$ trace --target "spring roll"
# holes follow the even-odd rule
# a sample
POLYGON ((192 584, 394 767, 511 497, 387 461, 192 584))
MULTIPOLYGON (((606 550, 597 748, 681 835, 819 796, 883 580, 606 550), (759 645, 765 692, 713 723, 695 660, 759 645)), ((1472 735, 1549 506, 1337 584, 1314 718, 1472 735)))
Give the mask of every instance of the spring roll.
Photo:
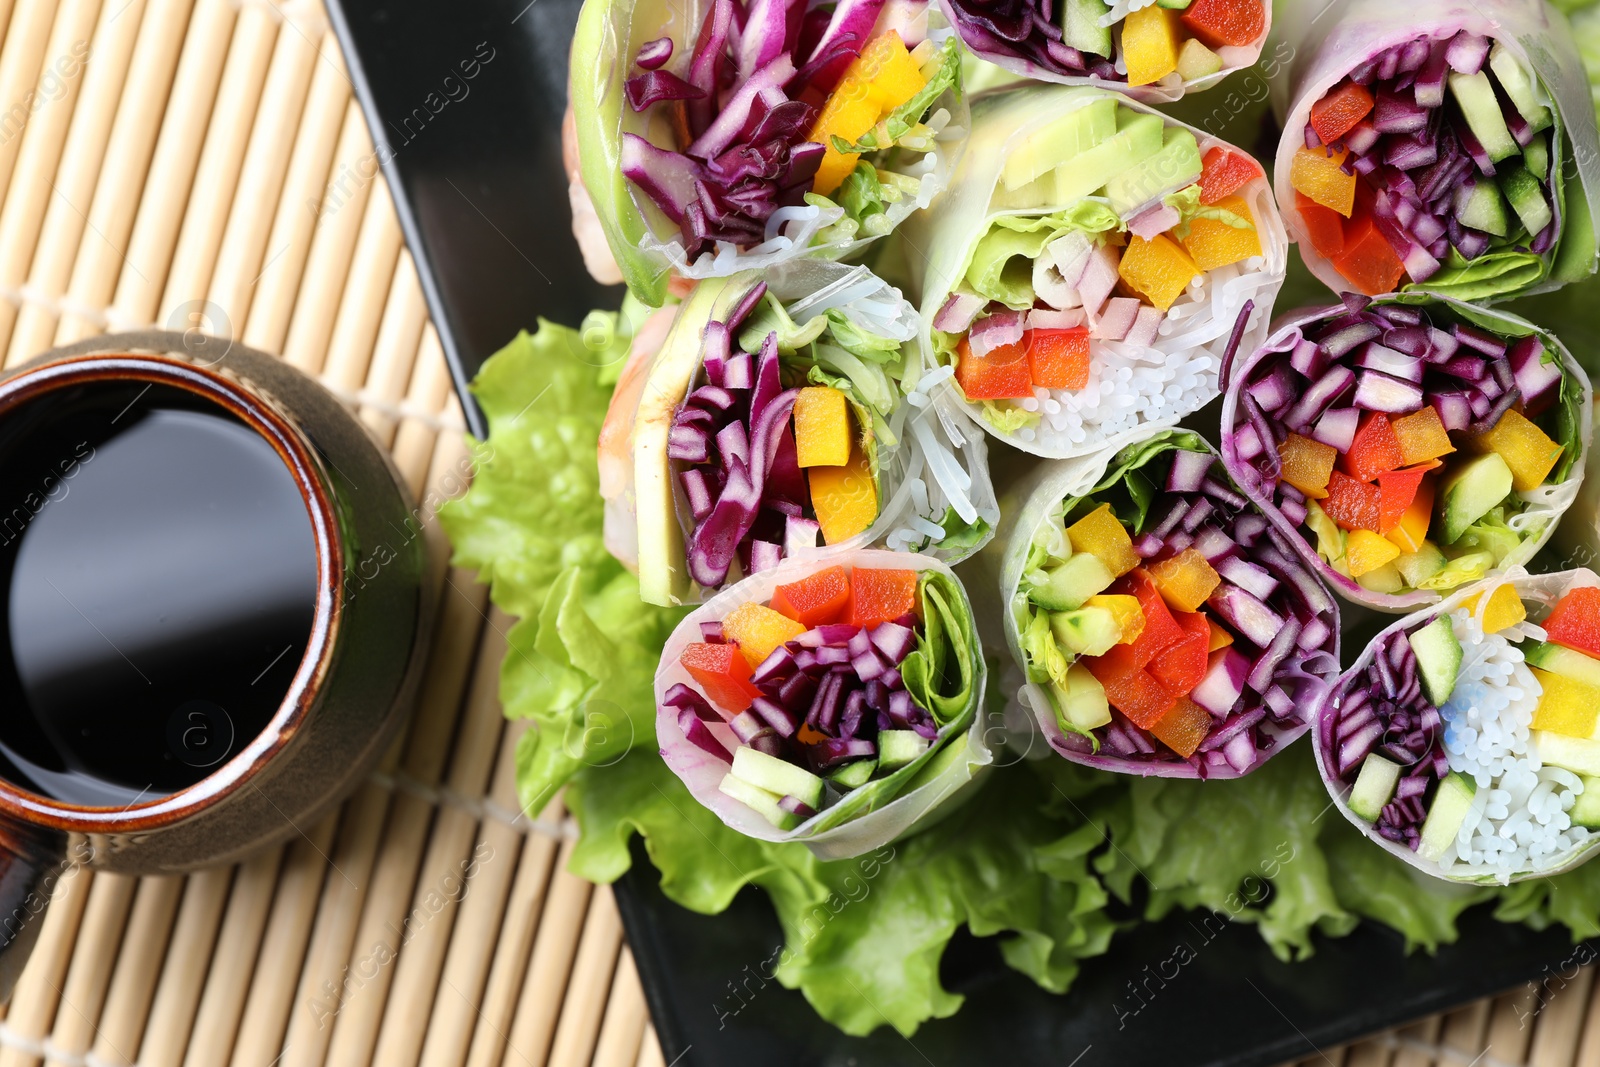
POLYGON ((1190 0, 1185 4, 1132 0, 1059 0, 1057 4, 1011 0, 1003 5, 991 0, 944 0, 944 9, 966 45, 976 55, 1017 74, 1047 82, 1120 86, 1147 103, 1171 102, 1192 91, 1212 86, 1230 73, 1256 64, 1271 26, 1271 5, 1265 0, 1190 0))
POLYGON ((1436 602, 1443 593, 1530 562, 1577 495, 1591 434, 1590 383, 1559 339, 1520 318, 1442 297, 1388 296, 1374 300, 1347 293, 1344 304, 1294 313, 1230 378, 1222 410, 1223 455, 1231 474, 1338 593, 1375 609, 1398 613, 1436 602))
POLYGON ((1523 572, 1454 593, 1444 601, 1403 618, 1382 631, 1335 687, 1320 709, 1314 741, 1320 772, 1341 812, 1372 840, 1424 873, 1454 881, 1502 884, 1570 869, 1592 856, 1600 835, 1600 729, 1600 578, 1586 569, 1532 576, 1523 572))
POLYGON ((1335 4, 1296 4, 1284 12, 1283 34, 1295 57, 1275 99, 1283 130, 1276 157, 1275 178, 1279 206, 1311 272, 1333 289, 1375 295, 1419 285, 1467 300, 1489 301, 1558 287, 1595 269, 1594 221, 1600 208, 1600 142, 1587 79, 1566 21, 1542 0, 1451 0, 1423 5, 1396 4, 1390 0, 1342 0, 1335 4))
POLYGON ((1007 643, 1027 679, 1018 694, 1054 751, 1075 762, 1106 770, 1149 776, 1231 778, 1248 773, 1304 732, 1338 667, 1339 615, 1334 597, 1233 484, 1208 443, 1189 431, 1165 430, 1120 450, 1042 466, 1013 525, 1002 534, 1001 594, 1007 643))
POLYGON ((947 801, 992 760, 978 720, 987 673, 965 590, 948 566, 927 556, 859 549, 827 559, 793 559, 744 580, 690 613, 668 640, 655 681, 658 739, 663 758, 698 801, 739 832, 767 841, 803 841, 824 859, 854 856, 897 839, 947 801))
POLYGON ((966 105, 961 93, 959 43, 925 0, 841 0, 836 5, 800 0, 687 0, 672 5, 644 0, 595 0, 582 8, 571 53, 570 86, 583 180, 623 277, 639 300, 659 306, 672 273, 694 279, 725 276, 804 255, 838 258, 891 231, 915 209, 927 206, 944 186, 965 138, 966 105))
POLYGON ((761 272, 702 282, 674 312, 661 310, 641 328, 614 395, 598 447, 608 549, 639 574, 642 598, 657 605, 697 602, 742 577, 770 568, 787 556, 882 544, 893 550, 922 551, 953 562, 975 551, 991 537, 999 515, 989 477, 986 443, 938 392, 939 377, 924 373, 914 347, 916 314, 898 292, 866 269, 820 260, 798 260, 761 272))
POLYGON ((1053 458, 1076 456, 1125 443, 1154 427, 1173 424, 1214 397, 1224 354, 1242 343, 1248 352, 1266 335, 1272 302, 1284 278, 1287 240, 1260 165, 1239 150, 1113 93, 1081 87, 1037 86, 987 96, 975 103, 973 139, 941 208, 916 219, 906 242, 925 255, 907 257, 920 275, 923 353, 932 368, 953 367, 954 394, 983 428, 1022 451, 1053 458))

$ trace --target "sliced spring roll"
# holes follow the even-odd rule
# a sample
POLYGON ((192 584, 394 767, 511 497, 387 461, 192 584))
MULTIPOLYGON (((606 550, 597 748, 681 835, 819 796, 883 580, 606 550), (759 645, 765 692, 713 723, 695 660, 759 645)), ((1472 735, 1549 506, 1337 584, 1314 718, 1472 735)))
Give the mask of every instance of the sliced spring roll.
POLYGON ((1276 155, 1275 182, 1281 210, 1311 272, 1334 290, 1376 295, 1418 284, 1467 300, 1491 300, 1551 289, 1595 270, 1594 221, 1600 213, 1600 138, 1585 72, 1564 19, 1542 0, 1453 0, 1416 6, 1381 0, 1342 0, 1338 3, 1293 5, 1284 15, 1284 38, 1296 51, 1277 103, 1284 130, 1276 155))
POLYGON ((1121 86, 1146 102, 1172 102, 1190 92, 1214 85, 1228 74, 1256 64, 1271 27, 1272 11, 1267 0, 1088 0, 1007 0, 943 0, 944 9, 968 48, 978 56, 1015 73, 1046 82, 1121 86))
POLYGON ((966 106, 960 90, 960 56, 956 39, 924 0, 844 0, 830 5, 808 0, 689 0, 670 4, 643 0, 593 0, 582 7, 571 54, 570 83, 583 180, 622 275, 639 299, 659 306, 672 271, 689 278, 724 276, 802 255, 841 256, 888 232, 942 189, 965 138, 966 106))
POLYGON ((668 640, 655 681, 658 739, 664 760, 697 799, 733 829, 768 841, 803 841, 825 859, 855 856, 900 837, 969 782, 991 759, 978 719, 987 673, 965 591, 949 567, 934 559, 913 554, 861 549, 825 560, 789 560, 724 591, 689 615, 668 640))
POLYGON ((1214 397, 1224 354, 1242 343, 1248 352, 1266 335, 1271 306, 1284 277, 1288 243, 1260 165, 1239 150, 1113 93, 1081 87, 1035 86, 984 97, 975 104, 973 140, 939 209, 916 219, 907 243, 924 254, 907 256, 921 276, 922 344, 928 364, 953 377, 955 394, 984 429, 1022 451, 1053 458, 1081 455, 1129 441, 1152 427, 1173 424, 1214 397))
POLYGON ((1378 610, 1399 612, 1434 602, 1450 590, 1529 562, 1577 495, 1591 435, 1590 381, 1558 339, 1518 317, 1445 298, 1417 294, 1373 300, 1347 293, 1344 304, 1295 313, 1230 377, 1222 412, 1223 456, 1233 476, 1339 593, 1378 610))
POLYGON ((639 572, 642 598, 661 605, 695 602, 790 555, 882 543, 894 550, 924 551, 953 562, 979 549, 991 536, 999 515, 989 477, 986 443, 937 392, 938 378, 924 374, 913 347, 916 314, 900 294, 866 269, 820 260, 797 260, 769 270, 702 282, 673 313, 663 335, 665 308, 643 326, 613 398, 600 441, 601 494, 607 499, 606 543, 616 557, 639 572))
POLYGON ((1192 432, 1166 430, 1117 451, 1045 465, 1003 541, 1000 588, 1007 642, 1027 681, 1019 694, 1055 752, 1077 763, 1118 772, 1169 777, 1233 778, 1249 772, 1310 728, 1311 715, 1338 670, 1339 615, 1335 600, 1278 533, 1232 484, 1210 445, 1192 432))
POLYGON ((1593 855, 1600 835, 1600 729, 1600 578, 1586 569, 1534 576, 1523 573, 1463 590, 1384 629, 1339 681, 1319 711, 1314 746, 1324 780, 1343 814, 1377 844, 1427 874, 1456 881, 1502 884, 1570 869, 1593 855))

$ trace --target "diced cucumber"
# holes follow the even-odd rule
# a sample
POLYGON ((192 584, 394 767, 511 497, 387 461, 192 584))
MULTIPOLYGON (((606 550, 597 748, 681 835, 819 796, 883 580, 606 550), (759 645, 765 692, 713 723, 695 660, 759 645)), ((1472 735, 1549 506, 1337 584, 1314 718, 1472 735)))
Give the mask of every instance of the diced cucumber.
POLYGON ((1051 682, 1051 692, 1057 706, 1059 717, 1076 729, 1087 732, 1108 724, 1111 720, 1109 703, 1103 687, 1085 665, 1074 663, 1067 671, 1065 686, 1051 682))
POLYGON ((841 788, 846 789, 858 788, 870 780, 877 767, 877 761, 870 759, 861 759, 846 764, 830 773, 828 779, 841 788))
POLYGON ((1199 179, 1202 171, 1202 162, 1196 139, 1190 131, 1174 125, 1164 130, 1162 147, 1158 152, 1134 166, 1128 167, 1107 180, 1102 191, 1119 215, 1125 215, 1164 194, 1186 187, 1199 179))
POLYGON ((1531 750, 1542 763, 1564 768, 1585 776, 1600 776, 1600 739, 1572 737, 1546 730, 1532 730, 1530 734, 1531 750))
POLYGON ((1397 764, 1375 753, 1366 756, 1349 798, 1349 806, 1358 816, 1369 822, 1375 822, 1382 810, 1392 799, 1398 782, 1400 769, 1397 764))
POLYGON ((735 777, 777 796, 791 795, 815 810, 821 807, 824 785, 823 780, 805 769, 747 746, 741 746, 735 754, 731 772, 735 777))
POLYGON ((1453 772, 1440 782, 1422 829, 1417 852, 1421 858, 1437 863, 1454 842, 1473 802, 1476 788, 1475 781, 1453 772))
POLYGON ((1071 203, 1091 194, 1105 185, 1107 181, 1157 154, 1163 147, 1165 125, 1160 115, 1118 108, 1116 134, 1076 156, 1057 156, 1059 163, 1054 172, 1056 186, 1054 203, 1071 203))
POLYGON ((1549 144, 1545 134, 1536 134, 1523 151, 1523 164, 1529 172, 1542 181, 1549 177, 1549 144))
POLYGON ((1185 82, 1192 82, 1219 72, 1223 66, 1222 58, 1194 37, 1184 42, 1179 51, 1177 65, 1178 73, 1185 82))
POLYGON ((1600 777, 1583 776, 1583 790, 1578 796, 1569 814, 1573 824, 1590 829, 1600 829, 1600 777))
POLYGON ((1442 552, 1430 542, 1424 541, 1414 553, 1403 553, 1394 562, 1397 569, 1408 586, 1419 589, 1422 582, 1436 574, 1444 568, 1447 562, 1442 552))
POLYGON ((1494 163, 1518 154, 1520 149, 1508 130, 1492 85, 1486 72, 1480 71, 1470 75, 1453 72, 1448 76, 1449 86, 1471 131, 1494 163))
POLYGON ((1495 452, 1488 452, 1457 466, 1444 479, 1439 489, 1435 524, 1438 528, 1438 541, 1443 544, 1454 544, 1471 525, 1503 501, 1512 491, 1512 474, 1505 460, 1495 452))
POLYGON ((802 821, 796 814, 784 810, 779 804, 780 796, 749 783, 730 773, 724 776, 719 786, 720 791, 756 811, 779 829, 790 831, 802 821))
POLYGON ((1114 137, 1118 129, 1118 110, 1115 100, 1106 96, 1071 111, 1033 133, 1014 149, 1006 161, 1002 173, 1002 183, 1006 190, 1016 190, 1049 173, 1061 163, 1079 157, 1114 137))
POLYGON ((1370 591, 1387 594, 1398 593, 1404 586, 1404 580, 1394 560, 1354 577, 1357 584, 1370 591))
POLYGON ((1086 601, 1111 585, 1115 577, 1103 561, 1088 552, 1076 553, 1065 561, 1045 572, 1045 583, 1028 588, 1029 600, 1048 611, 1068 611, 1078 609, 1086 601))
POLYGON ((1502 43, 1496 42, 1490 51, 1488 63, 1489 70, 1517 111, 1532 129, 1536 131, 1549 127, 1553 120, 1549 109, 1538 101, 1536 90, 1529 72, 1516 57, 1509 52, 1502 43))
POLYGON ((1441 614, 1427 625, 1411 633, 1408 639, 1417 660, 1418 671, 1424 692, 1435 707, 1441 707, 1448 701, 1455 686, 1463 654, 1449 617, 1441 614))
POLYGON ((1579 651, 1551 642, 1528 641, 1522 644, 1521 649, 1528 664, 1557 675, 1600 688, 1600 661, 1579 651))
POLYGON ((1083 607, 1073 611, 1051 613, 1049 617, 1052 634, 1062 649, 1075 655, 1090 656, 1103 655, 1121 639, 1121 627, 1111 611, 1102 607, 1083 607))
POLYGON ((1455 202, 1457 220, 1464 226, 1502 237, 1508 235, 1509 213, 1495 181, 1485 179, 1477 182, 1470 181, 1458 187, 1455 202))
POLYGON ((1513 166, 1501 171, 1498 181, 1503 194, 1530 235, 1538 235, 1552 221, 1553 215, 1549 205, 1545 198, 1542 182, 1522 166, 1513 166))
POLYGON ((1186 10, 1190 5, 1193 0, 1156 0, 1157 6, 1172 10, 1186 10))
POLYGON ((878 766, 886 772, 895 770, 911 763, 928 749, 931 741, 913 730, 882 730, 878 736, 878 766))
MULTIPOLYGON (((1061 17, 1064 43, 1070 47, 1107 58, 1112 56, 1112 38, 1110 26, 1100 26, 1099 20, 1110 11, 1110 5, 1102 0, 1062 0, 1061 17)), ((1183 0, 1186 7, 1189 0, 1183 0)))

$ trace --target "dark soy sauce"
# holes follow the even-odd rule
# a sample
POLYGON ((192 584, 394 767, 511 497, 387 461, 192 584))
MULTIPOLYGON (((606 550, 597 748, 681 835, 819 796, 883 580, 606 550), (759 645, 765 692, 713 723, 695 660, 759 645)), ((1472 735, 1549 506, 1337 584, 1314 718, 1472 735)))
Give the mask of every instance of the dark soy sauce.
POLYGON ((0 419, 0 580, 5 606, 0 635, 0 778, 69 804, 121 808, 192 786, 254 739, 277 710, 300 664, 311 633, 317 587, 316 556, 309 515, 297 484, 268 441, 219 405, 171 386, 121 381, 76 385, 29 401, 0 419))

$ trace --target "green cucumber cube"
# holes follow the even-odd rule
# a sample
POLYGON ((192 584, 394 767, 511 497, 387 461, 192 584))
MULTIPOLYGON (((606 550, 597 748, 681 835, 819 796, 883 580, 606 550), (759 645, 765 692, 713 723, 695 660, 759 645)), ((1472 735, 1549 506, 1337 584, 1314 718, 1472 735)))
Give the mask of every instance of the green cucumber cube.
POLYGON ((1489 452, 1457 466, 1445 477, 1439 489, 1436 507, 1437 540, 1444 544, 1454 544, 1471 525, 1503 501, 1512 491, 1512 474, 1504 459, 1496 453, 1489 452))
POLYGON ((1422 859, 1437 863, 1453 844, 1472 805, 1476 789, 1475 781, 1453 771, 1439 785, 1423 826, 1417 852, 1422 859))
POLYGON ((1506 126, 1493 86, 1486 72, 1480 71, 1471 75, 1452 72, 1448 77, 1449 86, 1471 131, 1494 163, 1499 162, 1519 153, 1520 149, 1506 126))
POLYGON ((1583 776, 1583 788, 1569 814, 1573 824, 1590 829, 1600 829, 1600 777, 1583 776))
POLYGON ((1553 214, 1544 194, 1543 183, 1522 166, 1512 166, 1501 173, 1499 179, 1501 191, 1530 235, 1537 235, 1552 222, 1553 214))
POLYGON ((886 772, 898 769, 911 763, 925 752, 931 744, 930 740, 912 730, 882 730, 878 736, 878 766, 886 772))
POLYGON ((1365 757, 1348 801, 1351 810, 1367 822, 1375 822, 1382 810, 1392 800, 1401 770, 1397 764, 1375 753, 1371 753, 1365 757))
POLYGON ((1538 131, 1549 127, 1553 121, 1550 109, 1539 102, 1531 75, 1519 60, 1508 51, 1502 43, 1496 42, 1491 49, 1488 62, 1489 70, 1517 111, 1533 130, 1538 131))
POLYGON ((1417 661, 1418 672, 1425 694, 1435 707, 1442 707, 1448 700, 1455 686, 1463 654, 1449 617, 1440 614, 1432 622, 1410 634, 1408 639, 1417 661))
POLYGON ((798 816, 783 809, 779 804, 779 796, 749 783, 730 773, 724 776, 719 786, 720 791, 756 811, 781 830, 791 830, 801 822, 798 816))
POLYGON ((1110 12, 1110 5, 1102 0, 1062 0, 1061 18, 1064 43, 1070 47, 1107 58, 1112 56, 1113 49, 1111 27, 1099 25, 1099 20, 1110 12))
POLYGON ((1549 177, 1549 142, 1543 133, 1536 135, 1523 150, 1523 164, 1529 172, 1542 181, 1549 177))
POLYGON ((1455 202, 1457 220, 1466 227, 1501 237, 1508 235, 1509 213, 1505 202, 1495 182, 1488 180, 1474 182, 1470 181, 1458 187, 1455 202))
POLYGON ((1085 601, 1109 587, 1116 578, 1104 562, 1091 553, 1079 552, 1044 573, 1045 581, 1028 589, 1028 597, 1034 603, 1047 611, 1070 611, 1081 607, 1085 601))
POLYGON ((814 809, 821 809, 824 785, 823 779, 801 767, 746 746, 741 746, 735 754, 731 772, 734 777, 780 797, 787 795, 792 796, 814 809))
POLYGON ((878 765, 874 759, 860 759, 848 763, 829 774, 829 780, 842 789, 848 790, 858 788, 870 780, 878 765))

